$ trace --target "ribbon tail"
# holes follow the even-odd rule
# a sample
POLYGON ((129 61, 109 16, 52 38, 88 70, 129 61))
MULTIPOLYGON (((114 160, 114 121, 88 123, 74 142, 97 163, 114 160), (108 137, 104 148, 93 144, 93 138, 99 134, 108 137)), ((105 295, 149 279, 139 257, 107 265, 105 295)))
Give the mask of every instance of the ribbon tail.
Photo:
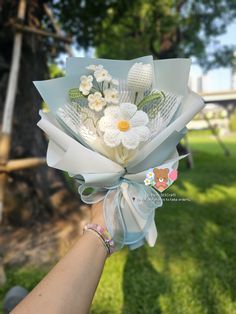
MULTIPOLYGON (((154 194, 156 194, 158 202, 153 202, 152 207, 153 205, 153 210, 151 211, 147 217, 149 220, 152 215, 152 211, 153 213, 153 217, 151 220, 150 225, 145 235, 145 239, 149 246, 153 247, 155 245, 157 237, 157 232, 156 225, 154 220, 155 216, 155 209, 158 207, 162 206, 162 200, 157 192, 152 189, 152 190, 149 191, 150 195, 146 196, 152 197, 151 198, 150 200, 147 199, 146 201, 154 201, 154 199, 152 199, 154 194)), ((132 212, 133 216, 140 228, 141 229, 143 228, 143 224, 140 220, 140 214, 128 194, 128 183, 124 181, 121 185, 122 192, 125 199, 129 206, 130 211, 132 212)), ((136 245, 130 245, 130 249, 134 249, 139 247, 143 245, 143 241, 139 241, 136 245)), ((147 188, 146 191, 148 191, 147 188)))
POLYGON ((123 180, 120 186, 113 190, 108 192, 104 201, 104 214, 105 220, 110 232, 114 239, 115 243, 119 243, 119 246, 127 245, 131 249, 135 249, 143 245, 145 239, 149 246, 154 246, 157 236, 157 232, 154 219, 155 217, 155 209, 162 206, 162 200, 158 193, 153 189, 144 185, 126 180, 123 180))
POLYGON ((155 245, 157 238, 158 235, 156 226, 155 221, 152 221, 152 222, 148 231, 145 237, 146 240, 149 246, 152 247, 155 245))
POLYGON ((87 204, 94 204, 103 200, 104 199, 107 192, 107 189, 99 187, 92 186, 87 184, 83 184, 79 186, 78 191, 80 195, 82 201, 87 204))

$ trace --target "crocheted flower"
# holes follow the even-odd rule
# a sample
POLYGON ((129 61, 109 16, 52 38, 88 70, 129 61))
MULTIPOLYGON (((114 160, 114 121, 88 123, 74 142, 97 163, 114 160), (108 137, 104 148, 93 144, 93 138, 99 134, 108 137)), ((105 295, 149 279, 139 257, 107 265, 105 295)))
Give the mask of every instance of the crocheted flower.
POLYGON ((94 71, 98 69, 102 69, 103 67, 103 65, 96 65, 92 64, 86 67, 86 68, 90 70, 94 71))
POLYGON ((146 126, 149 121, 147 114, 141 110, 137 110, 137 106, 133 104, 129 103, 123 103, 119 106, 111 106, 107 107, 104 111, 104 115, 99 121, 98 125, 100 130, 104 132, 103 137, 105 144, 111 147, 116 147, 121 144, 128 149, 136 149, 140 142, 145 141, 149 138, 150 132, 147 126, 146 126))
POLYGON ((99 82, 103 82, 104 81, 109 82, 113 79, 112 78, 111 76, 107 70, 103 68, 97 67, 95 71, 94 70, 94 75, 98 83, 99 82))
POLYGON ((94 78, 90 75, 88 76, 82 75, 80 79, 81 83, 80 84, 79 89, 82 93, 84 95, 88 95, 93 85, 92 83, 93 79, 94 78))
POLYGON ((118 91, 114 88, 109 88, 111 89, 106 89, 104 92, 105 99, 107 103, 114 104, 118 104, 118 91))
POLYGON ((91 109, 97 111, 97 112, 102 110, 103 108, 106 104, 106 102, 104 98, 103 98, 101 93, 99 92, 95 92, 94 94, 90 94, 88 97, 88 104, 90 108, 91 109))
POLYGON ((135 63, 131 68, 128 73, 128 87, 132 90, 136 92, 147 90, 151 87, 152 81, 152 68, 151 64, 144 64, 141 62, 139 63, 135 63))

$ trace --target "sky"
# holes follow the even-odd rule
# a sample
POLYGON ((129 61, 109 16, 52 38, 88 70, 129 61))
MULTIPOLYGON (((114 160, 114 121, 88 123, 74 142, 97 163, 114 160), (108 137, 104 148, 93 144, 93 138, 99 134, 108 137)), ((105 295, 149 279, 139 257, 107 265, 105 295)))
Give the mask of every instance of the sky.
MULTIPOLYGON (((203 77, 203 91, 207 92, 222 91, 226 91, 231 89, 231 69, 229 68, 220 68, 209 71, 206 76, 203 77)), ((236 45, 236 22, 228 26, 227 33, 218 37, 222 45, 232 45, 232 44, 236 45)), ((192 65, 190 74, 193 86, 191 87, 196 90, 197 79, 198 77, 203 75, 203 71, 200 67, 196 65, 192 65)))

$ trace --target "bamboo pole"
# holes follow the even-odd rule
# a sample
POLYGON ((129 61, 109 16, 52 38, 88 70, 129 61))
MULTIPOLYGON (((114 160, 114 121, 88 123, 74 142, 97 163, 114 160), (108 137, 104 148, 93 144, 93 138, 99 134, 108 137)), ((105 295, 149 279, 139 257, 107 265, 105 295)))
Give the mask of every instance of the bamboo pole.
POLYGON ((14 160, 10 160, 4 165, 0 165, 0 172, 6 172, 8 173, 14 171, 37 167, 46 163, 46 159, 44 158, 33 157, 31 158, 27 158, 14 160))
MULTIPOLYGON (((9 79, 7 88, 6 99, 4 107, 2 130, 3 133, 11 134, 12 121, 12 118, 14 107, 15 98, 17 90, 17 85, 20 63, 21 52, 22 42, 22 33, 20 32, 16 32, 14 38, 13 52, 11 66, 9 79)), ((18 11, 18 19, 23 20, 24 20, 26 7, 26 0, 20 0, 18 11)))
MULTIPOLYGON (((46 160, 43 158, 28 158, 8 161, 9 157, 13 116, 15 100, 17 91, 17 85, 19 73, 21 53, 23 32, 33 33, 41 36, 50 37, 65 43, 65 48, 68 54, 71 56, 73 55, 71 48, 69 45, 72 40, 64 36, 60 28, 57 24, 52 12, 48 6, 44 5, 45 11, 51 21, 56 34, 17 23, 11 23, 12 27, 16 30, 14 38, 13 51, 10 72, 3 114, 3 119, 2 128, 0 136, 0 221, 1 223, 4 200, 4 194, 9 172, 30 168, 45 164, 46 160)), ((27 3, 27 0, 20 0, 19 2, 17 18, 20 21, 24 22, 27 3)))
POLYGON ((22 32, 33 33, 37 35, 38 35, 46 37, 51 37, 57 40, 62 41, 67 43, 71 43, 71 39, 69 36, 68 38, 64 36, 60 35, 50 32, 35 28, 24 25, 22 25, 17 23, 13 23, 12 26, 14 28, 18 31, 22 33, 22 32))
MULTIPOLYGON (((16 32, 14 38, 13 51, 10 72, 8 84, 7 89, 6 98, 4 106, 2 127, 0 141, 0 161, 1 165, 5 165, 8 160, 10 148, 11 135, 12 127, 12 122, 14 107, 15 100, 17 89, 18 76, 19 72, 20 64, 21 53, 22 43, 22 32, 16 32)), ((3 206, 5 186, 7 181, 7 173, 0 173, 0 223, 2 219, 3 206)), ((26 9, 27 0, 20 0, 18 8, 18 12, 17 16, 19 20, 24 21, 26 9)))
MULTIPOLYGON (((53 27, 55 31, 58 35, 62 35, 62 31, 54 17, 53 13, 52 11, 46 3, 44 5, 44 9, 51 22, 53 27)), ((73 53, 70 45, 65 43, 65 50, 67 51, 68 55, 72 57, 73 55, 73 53)))

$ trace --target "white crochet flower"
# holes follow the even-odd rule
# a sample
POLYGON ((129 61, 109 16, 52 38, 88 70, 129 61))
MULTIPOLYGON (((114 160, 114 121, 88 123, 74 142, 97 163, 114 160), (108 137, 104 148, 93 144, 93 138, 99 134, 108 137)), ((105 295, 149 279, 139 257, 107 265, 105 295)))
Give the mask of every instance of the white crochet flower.
POLYGON ((104 82, 102 81, 110 82, 112 79, 111 75, 109 73, 106 69, 102 68, 97 68, 94 73, 95 79, 96 77, 97 82, 104 82))
POLYGON ((118 98, 118 92, 115 88, 112 88, 104 90, 104 94, 106 102, 112 104, 118 104, 119 99, 118 98))
POLYGON ((149 121, 147 114, 141 110, 137 110, 137 106, 133 104, 129 103, 123 103, 119 106, 111 106, 107 107, 104 111, 104 115, 99 121, 98 125, 100 130, 104 132, 103 137, 105 144, 111 147, 116 147, 121 144, 128 149, 136 149, 140 142, 145 141, 149 138, 150 132, 147 126, 146 126, 149 121))
POLYGON ((93 85, 92 83, 93 79, 94 78, 90 75, 88 76, 82 75, 80 79, 81 83, 80 84, 79 89, 82 93, 84 95, 88 95, 93 85))
POLYGON ((90 70, 94 71, 98 69, 102 69, 103 67, 103 65, 96 65, 92 64, 86 67, 86 68, 90 70))
POLYGON ((88 105, 90 108, 91 109, 97 111, 97 112, 102 110, 103 108, 106 104, 106 102, 104 98, 103 98, 101 93, 99 92, 95 92, 94 94, 90 94, 88 97, 88 105))
POLYGON ((134 91, 137 92, 148 90, 151 86, 152 82, 152 68, 151 64, 144 64, 142 62, 138 63, 135 63, 130 69, 128 73, 127 83, 129 88, 134 91))

